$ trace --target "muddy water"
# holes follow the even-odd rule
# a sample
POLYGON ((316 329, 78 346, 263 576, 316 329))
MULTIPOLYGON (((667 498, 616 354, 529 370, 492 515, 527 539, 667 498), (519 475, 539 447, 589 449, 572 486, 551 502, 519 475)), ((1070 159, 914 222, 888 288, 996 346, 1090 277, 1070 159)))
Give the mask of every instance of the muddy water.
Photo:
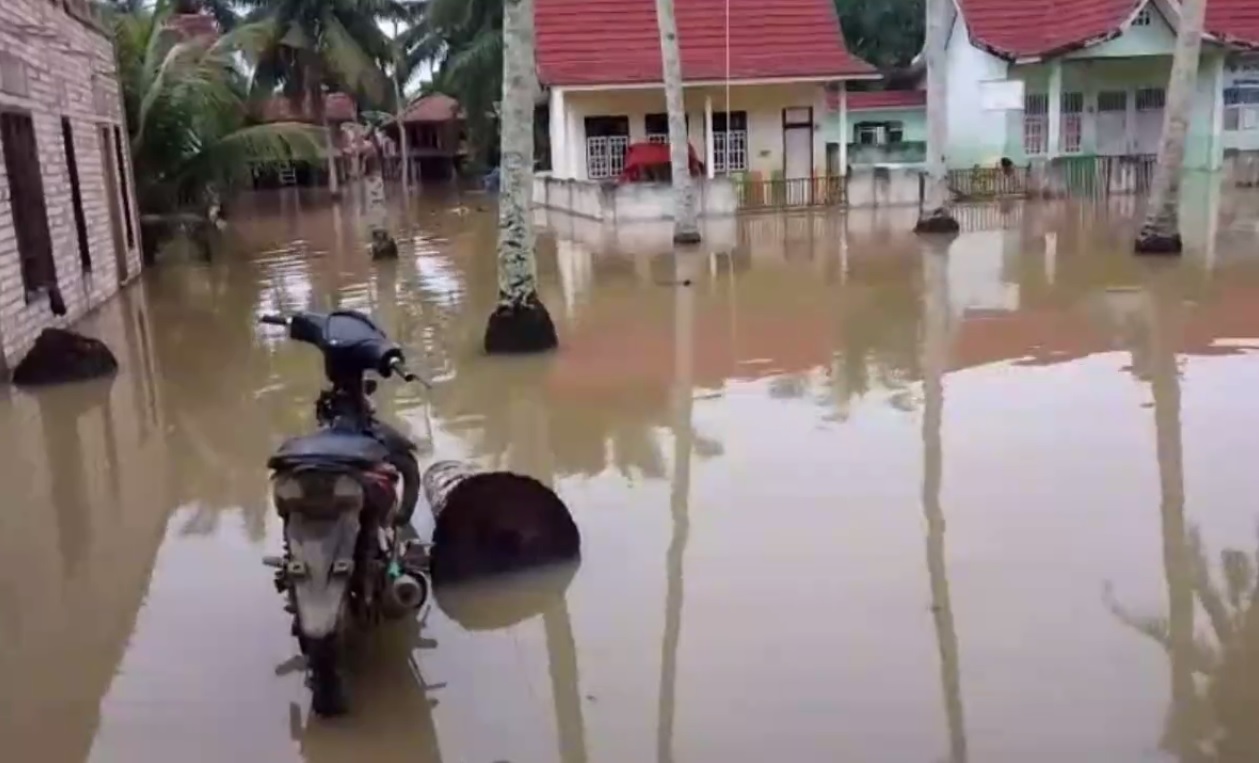
POLYGON ((1259 396, 1259 199, 1212 197, 1185 221, 1192 252, 1179 263, 1143 264, 1128 257, 1132 207, 1008 206, 965 210, 966 232, 945 251, 923 250, 902 215, 760 217, 708 229, 704 251, 674 260, 659 230, 606 231, 559 218, 541 245, 542 292, 560 327, 564 349, 549 360, 489 361, 475 351, 493 295, 492 218, 477 198, 410 209, 399 263, 373 266, 362 253, 363 220, 350 203, 337 210, 292 196, 256 197, 237 207, 231 249, 212 264, 169 263, 86 323, 114 346, 124 367, 116 380, 36 393, 0 392, 0 758, 18 761, 405 761, 476 763, 801 760, 970 761, 1251 761, 1259 759, 1259 616, 1255 570, 1259 533, 1259 396), (309 719, 287 621, 259 558, 279 546, 262 467, 271 446, 306 427, 319 381, 318 358, 253 323, 259 312, 335 305, 371 310, 435 379, 434 393, 383 386, 380 407, 423 442, 425 454, 526 471, 554 485, 573 507, 584 533, 585 558, 562 599, 549 598, 542 615, 505 628, 486 627, 537 586, 471 592, 450 614, 434 609, 421 633, 385 632, 359 652, 352 717, 330 724, 309 719))

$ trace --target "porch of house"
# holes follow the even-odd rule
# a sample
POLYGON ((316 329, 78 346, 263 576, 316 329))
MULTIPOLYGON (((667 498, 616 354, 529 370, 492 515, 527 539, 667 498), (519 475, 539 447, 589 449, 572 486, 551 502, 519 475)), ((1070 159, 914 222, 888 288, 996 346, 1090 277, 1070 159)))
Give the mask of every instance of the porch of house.
MULTIPOLYGON (((842 103, 832 94, 842 92, 843 84, 829 88, 822 81, 766 84, 740 84, 686 87, 684 97, 690 146, 705 167, 700 186, 701 214, 721 216, 751 206, 816 206, 841 202, 847 150, 842 103)), ((626 147, 637 142, 668 142, 668 126, 664 90, 658 87, 605 89, 552 89, 550 107, 551 172, 536 186, 535 203, 553 208, 572 191, 558 188, 557 182, 595 186, 613 181, 623 172, 626 147)), ((597 188, 580 189, 578 195, 589 203, 600 194, 633 195, 636 214, 661 220, 671 217, 672 197, 667 184, 635 183, 633 187, 600 192, 597 188)), ((594 207, 562 210, 591 216, 594 207)))
MULTIPOLYGON (((1126 57, 1063 58, 1041 63, 1011 66, 1009 78, 1024 83, 1024 108, 976 121, 976 133, 956 139, 950 157, 950 167, 996 166, 1003 157, 1020 166, 1043 164, 1081 165, 1081 159, 1096 158, 1096 166, 1115 167, 1141 164, 1157 156, 1163 126, 1166 89, 1171 67, 1171 55, 1145 55, 1126 57)), ((1186 150, 1186 168, 1213 171, 1221 167, 1225 143, 1222 135, 1224 120, 1223 77, 1225 56, 1221 50, 1205 50, 1199 71, 1186 150)))

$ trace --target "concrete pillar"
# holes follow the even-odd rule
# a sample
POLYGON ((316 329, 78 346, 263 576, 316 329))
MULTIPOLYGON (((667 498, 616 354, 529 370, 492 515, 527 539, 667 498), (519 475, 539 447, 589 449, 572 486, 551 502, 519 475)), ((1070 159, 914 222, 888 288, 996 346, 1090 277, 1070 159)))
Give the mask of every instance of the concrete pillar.
POLYGON ((1223 146, 1224 108, 1223 93, 1225 85, 1225 54, 1219 53, 1211 61, 1209 66, 1213 105, 1210 136, 1210 153, 1207 160, 1207 168, 1214 172, 1223 168, 1223 146))
POLYGON ((568 110, 564 106, 564 88, 551 87, 550 113, 551 173, 558 178, 572 178, 572 169, 569 165, 568 134, 568 110))
POLYGON ((574 109, 566 102, 565 106, 567 127, 566 131, 567 151, 567 164, 569 171, 568 179, 586 179, 586 143, 583 125, 574 109))
POLYGON ((839 84, 839 166, 841 174, 846 175, 848 164, 848 151, 849 133, 847 99, 847 82, 842 80, 839 84))
POLYGON ((1062 63, 1060 59, 1054 59, 1050 64, 1050 76, 1048 98, 1048 147, 1047 156, 1052 159, 1060 155, 1062 116, 1062 63))
POLYGON ((705 136, 704 140, 705 146, 705 163, 708 180, 715 177, 714 157, 715 159, 713 107, 711 95, 705 95, 705 136))
POLYGON ((552 173, 557 178, 572 178, 572 170, 569 163, 570 155, 567 132, 568 124, 565 105, 565 91, 561 88, 552 88, 550 95, 550 149, 552 173))

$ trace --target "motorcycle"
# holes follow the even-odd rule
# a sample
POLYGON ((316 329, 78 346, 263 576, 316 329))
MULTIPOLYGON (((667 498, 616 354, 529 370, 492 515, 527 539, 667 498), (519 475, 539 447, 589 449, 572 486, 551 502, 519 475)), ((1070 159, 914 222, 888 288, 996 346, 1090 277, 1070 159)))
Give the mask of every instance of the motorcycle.
POLYGON ((354 625, 363 627, 416 614, 428 601, 431 590, 427 551, 409 524, 419 496, 420 478, 414 442, 377 417, 370 397, 378 385, 364 376, 369 372, 410 382, 423 381, 407 369, 404 354, 370 318, 356 311, 336 311, 329 313, 301 312, 288 316, 263 316, 261 323, 286 327, 289 339, 314 346, 322 352, 328 385, 315 402, 316 432, 286 440, 268 461, 274 503, 284 527, 284 556, 266 558, 265 563, 275 569, 275 584, 293 618, 293 633, 304 657, 314 713, 323 716, 340 715, 348 710, 343 663, 347 637, 354 625))

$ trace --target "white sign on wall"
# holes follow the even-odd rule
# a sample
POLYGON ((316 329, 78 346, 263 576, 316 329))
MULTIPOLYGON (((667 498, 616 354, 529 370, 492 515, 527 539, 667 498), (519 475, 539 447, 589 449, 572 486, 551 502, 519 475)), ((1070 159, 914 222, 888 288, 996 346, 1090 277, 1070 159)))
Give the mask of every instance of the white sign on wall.
POLYGON ((1024 106, 1024 82, 1020 80, 989 80, 980 82, 980 97, 982 109, 986 111, 1001 111, 1022 110, 1024 106))

